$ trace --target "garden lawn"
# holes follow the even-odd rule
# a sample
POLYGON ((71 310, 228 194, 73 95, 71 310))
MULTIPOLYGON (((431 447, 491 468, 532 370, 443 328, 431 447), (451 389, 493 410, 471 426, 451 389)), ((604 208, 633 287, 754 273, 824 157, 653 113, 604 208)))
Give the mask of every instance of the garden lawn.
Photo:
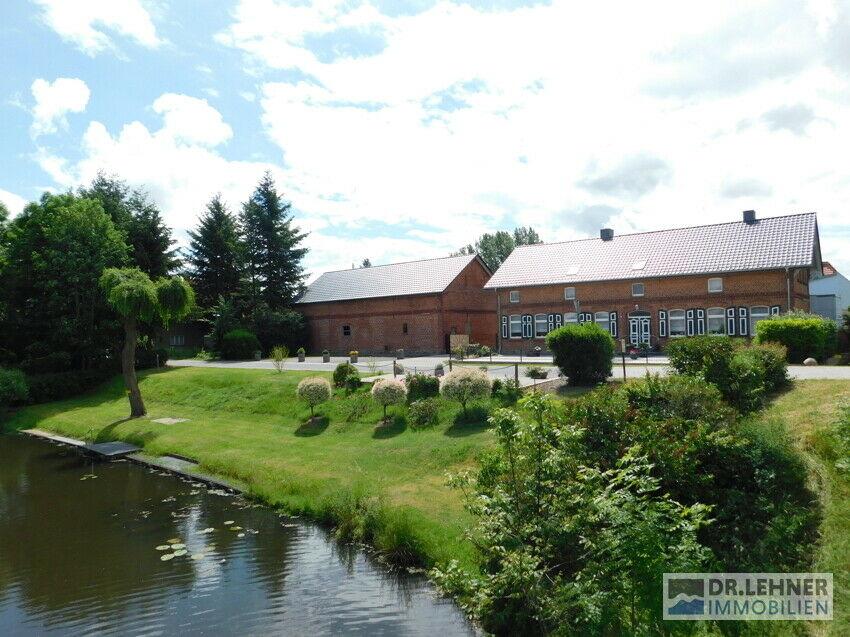
POLYGON ((817 634, 850 635, 850 477, 837 471, 835 465, 838 455, 838 444, 834 433, 840 405, 850 403, 850 380, 797 380, 793 389, 776 397, 762 415, 767 423, 781 421, 810 468, 814 490, 820 495, 824 516, 820 526, 821 536, 813 567, 816 572, 832 572, 834 576, 834 621, 828 623, 812 622, 811 631, 817 634))
POLYGON ((390 425, 376 427, 383 411, 370 400, 367 385, 351 396, 338 389, 330 402, 316 407, 317 419, 308 425, 309 408, 295 397, 296 383, 306 376, 331 376, 323 373, 211 368, 177 368, 140 374, 140 386, 149 413, 146 417, 128 421, 129 406, 120 376, 90 394, 63 401, 27 407, 13 414, 5 427, 17 429, 39 428, 81 439, 122 440, 143 446, 146 453, 157 455, 176 453, 197 460, 203 469, 247 484, 250 494, 285 510, 339 525, 347 536, 366 540, 403 561, 431 564, 454 558, 468 564, 473 558, 472 548, 462 535, 470 519, 462 507, 460 495, 446 486, 446 473, 471 466, 477 454, 494 441, 481 410, 472 410, 468 423, 456 422, 460 407, 449 403, 441 407, 439 426, 415 432, 406 427, 403 407, 389 407, 390 414, 398 415, 390 425), (188 422, 164 426, 151 420, 165 417, 186 418, 188 422), (359 405, 362 412, 351 417, 351 410, 359 405))

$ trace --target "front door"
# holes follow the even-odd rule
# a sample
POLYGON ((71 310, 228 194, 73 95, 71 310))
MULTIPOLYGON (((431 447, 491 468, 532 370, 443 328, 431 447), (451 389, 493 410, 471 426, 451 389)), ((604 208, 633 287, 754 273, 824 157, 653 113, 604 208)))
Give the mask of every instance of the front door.
POLYGON ((642 343, 650 343, 650 317, 648 313, 641 313, 638 312, 629 314, 629 338, 630 342, 633 346, 637 346, 642 343))

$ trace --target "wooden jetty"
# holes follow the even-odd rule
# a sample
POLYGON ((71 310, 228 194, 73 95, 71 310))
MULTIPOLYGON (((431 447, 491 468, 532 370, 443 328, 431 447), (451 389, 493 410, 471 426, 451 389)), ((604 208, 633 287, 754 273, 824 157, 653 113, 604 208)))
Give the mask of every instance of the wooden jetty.
POLYGON ((117 458, 136 453, 140 451, 140 447, 127 443, 118 441, 99 443, 89 443, 38 429, 29 429, 22 432, 29 435, 49 440, 55 442, 79 448, 81 451, 105 458, 117 458))

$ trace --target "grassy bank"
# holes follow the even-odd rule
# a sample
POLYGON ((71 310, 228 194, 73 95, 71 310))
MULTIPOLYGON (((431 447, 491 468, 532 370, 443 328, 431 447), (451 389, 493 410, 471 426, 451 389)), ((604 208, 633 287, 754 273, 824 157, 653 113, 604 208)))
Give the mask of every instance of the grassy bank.
POLYGON ((850 381, 838 380, 795 381, 794 389, 776 398, 762 415, 766 422, 781 422, 808 464, 815 491, 819 494, 823 511, 819 544, 813 569, 818 572, 832 572, 834 576, 834 621, 829 624, 809 627, 815 634, 850 635, 850 478, 836 469, 835 462, 839 459, 840 443, 836 435, 836 424, 842 404, 850 404, 850 381))
POLYGON ((453 557, 468 563, 473 557, 470 545, 461 537, 469 520, 456 493, 445 486, 445 473, 468 465, 492 439, 480 416, 461 423, 458 406, 443 405, 438 427, 412 432, 401 417, 389 426, 376 428, 382 412, 371 402, 364 388, 352 397, 338 390, 332 400, 316 409, 321 418, 305 426, 310 410, 295 398, 295 387, 301 378, 323 374, 314 372, 277 372, 262 370, 181 368, 141 374, 141 387, 150 414, 144 419, 126 420, 128 407, 120 377, 93 393, 65 401, 29 407, 14 414, 6 426, 18 429, 37 427, 79 438, 119 439, 141 445, 151 454, 177 453, 197 460, 204 469, 249 484, 251 494, 273 505, 338 525, 346 535, 363 539, 399 559, 430 564, 453 557), (162 417, 187 418, 188 422, 168 426, 151 421, 162 417))

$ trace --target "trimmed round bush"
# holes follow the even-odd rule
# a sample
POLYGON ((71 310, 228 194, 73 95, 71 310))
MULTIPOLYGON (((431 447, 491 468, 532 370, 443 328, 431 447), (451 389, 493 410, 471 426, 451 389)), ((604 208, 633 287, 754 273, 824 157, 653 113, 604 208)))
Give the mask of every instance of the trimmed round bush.
POLYGON ((4 369, 0 368, 0 409, 4 408, 10 404, 24 401, 28 396, 28 385, 24 374, 20 370, 14 369, 4 369))
POLYGON ((546 367, 538 365, 527 367, 525 371, 525 376, 532 379, 538 379, 536 380, 547 379, 549 371, 546 367))
POLYGON ((387 417, 387 406, 402 404, 406 401, 407 389, 403 381, 396 379, 379 379, 373 385, 371 392, 372 397, 377 403, 383 407, 385 421, 387 417))
POLYGON ((837 345, 837 327, 835 321, 816 315, 801 313, 793 313, 775 317, 758 322, 756 326, 755 342, 759 344, 768 343, 778 343, 786 347, 788 360, 793 363, 802 363, 805 358, 812 357, 822 362, 833 353, 837 345))
POLYGON ((234 329, 224 335, 221 344, 221 351, 222 357, 226 360, 244 360, 253 359, 256 352, 261 349, 259 341, 253 333, 244 329, 234 329))
POLYGON ((546 336, 547 348, 553 353, 554 361, 571 385, 591 385, 606 381, 611 374, 614 349, 614 342, 609 332, 594 323, 565 326, 554 330, 546 336))
POLYGON ((441 394, 447 399, 452 400, 461 404, 464 416, 467 416, 467 403, 488 398, 491 392, 491 384, 487 375, 478 369, 459 367, 445 376, 440 385, 441 394))
POLYGON ((311 418, 314 416, 314 407, 329 400, 332 393, 332 388, 330 383, 327 379, 320 377, 309 377, 301 380, 297 387, 297 394, 300 399, 304 401, 310 406, 311 418))
POLYGON ((408 407, 408 422, 412 429, 420 429, 433 426, 438 423, 439 403, 436 398, 426 398, 414 401, 408 407))
POLYGON ((416 401, 432 397, 438 396, 440 391, 440 383, 437 377, 424 374, 406 374, 405 381, 408 393, 408 400, 412 403, 416 401))
POLYGON ((346 379, 348 376, 355 375, 359 378, 359 374, 356 368, 350 362, 344 362, 339 364, 338 364, 334 371, 332 376, 334 385, 338 387, 343 387, 346 383, 346 379))
POLYGON ((666 349, 670 362, 671 367, 680 374, 691 375, 701 375, 706 368, 714 367, 720 362, 729 362, 735 349, 735 344, 730 337, 723 335, 706 335, 674 339, 669 342, 666 349))
POLYGON ((766 343, 762 344, 753 345, 747 349, 751 354, 759 359, 764 371, 764 384, 766 392, 773 392, 785 386, 789 383, 789 379, 787 371, 787 350, 783 345, 776 343, 766 343))

